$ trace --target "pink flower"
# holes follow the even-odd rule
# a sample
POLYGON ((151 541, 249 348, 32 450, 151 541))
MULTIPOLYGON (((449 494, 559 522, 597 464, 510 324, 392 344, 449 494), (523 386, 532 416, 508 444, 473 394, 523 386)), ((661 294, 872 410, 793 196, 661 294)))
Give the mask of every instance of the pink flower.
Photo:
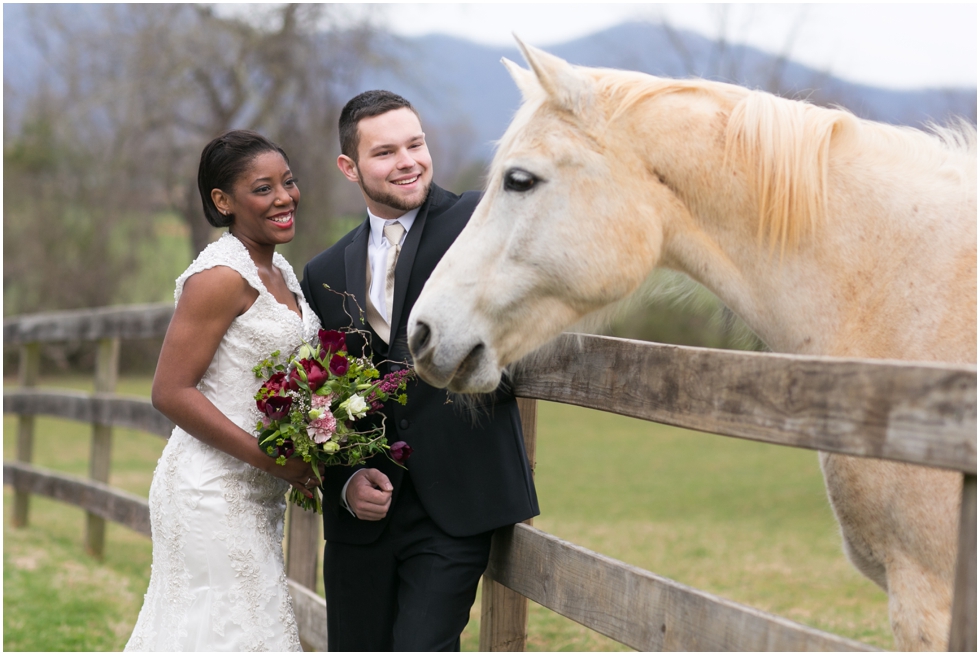
POLYGON ((325 395, 314 394, 311 399, 311 404, 313 408, 320 409, 325 408, 329 408, 331 403, 333 399, 333 394, 329 394, 325 395))
POLYGON ((311 439, 318 444, 322 444, 330 440, 337 428, 336 419, 328 409, 324 408, 320 417, 309 424, 307 431, 311 439))

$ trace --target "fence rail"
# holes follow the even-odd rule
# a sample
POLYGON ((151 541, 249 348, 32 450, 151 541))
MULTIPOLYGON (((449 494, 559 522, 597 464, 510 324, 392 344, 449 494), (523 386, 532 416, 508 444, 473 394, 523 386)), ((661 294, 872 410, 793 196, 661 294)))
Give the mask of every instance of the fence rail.
POLYGON ((169 437, 174 427, 174 423, 154 409, 148 398, 128 397, 111 394, 91 394, 80 392, 45 389, 29 390, 4 390, 3 412, 25 415, 41 415, 139 430, 162 437, 169 437))
MULTIPOLYGON (((964 485, 950 650, 976 650, 976 366, 802 357, 702 349, 564 334, 546 357, 516 372, 514 377, 533 471, 536 399, 573 404, 667 424, 770 443, 934 466, 964 473, 964 485)), ((19 415, 17 462, 4 462, 4 484, 15 488, 14 525, 26 525, 29 494, 43 495, 84 508, 89 514, 86 542, 92 554, 101 555, 103 520, 112 520, 149 536, 149 513, 146 500, 107 485, 112 426, 134 428, 167 438, 173 426, 144 399, 119 397, 114 392, 120 340, 163 337, 174 309, 169 303, 15 317, 4 321, 4 343, 21 345, 20 389, 4 391, 4 412, 19 415), (90 480, 32 467, 34 418, 38 414, 73 419, 93 424, 93 448, 90 480), (95 394, 38 389, 40 342, 99 341, 95 394)), ((867 646, 707 594, 570 544, 524 524, 497 531, 484 586, 480 642, 481 650, 524 650, 528 598, 609 637, 639 650, 872 650, 867 646)), ((303 643, 319 650, 326 649, 325 602, 315 593, 316 559, 321 543, 317 516, 290 508, 287 570, 303 643)))
POLYGON ((60 473, 19 462, 3 462, 3 485, 9 485, 20 492, 43 496, 79 507, 104 519, 111 520, 146 536, 151 536, 148 500, 100 482, 60 473))
POLYGON ((601 337, 564 334, 546 356, 515 375, 514 388, 519 396, 582 406, 686 428, 783 445, 934 466, 975 474, 977 425, 976 366, 860 360, 718 350, 656 344, 601 337))
POLYGON ((490 577, 541 605, 635 649, 642 651, 864 651, 877 650, 864 644, 820 631, 692 588, 590 551, 525 525, 517 525, 497 532, 488 571, 490 577))
POLYGON ((146 339, 163 337, 174 312, 174 305, 170 303, 156 303, 152 304, 120 306, 70 311, 44 313, 11 317, 4 320, 4 344, 50 343, 80 341, 99 341, 103 339, 146 339))

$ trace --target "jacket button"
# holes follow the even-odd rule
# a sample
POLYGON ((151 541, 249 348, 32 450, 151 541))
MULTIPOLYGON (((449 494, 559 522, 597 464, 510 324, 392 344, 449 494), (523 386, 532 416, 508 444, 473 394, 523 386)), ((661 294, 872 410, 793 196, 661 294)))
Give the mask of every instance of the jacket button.
POLYGON ((391 364, 389 367, 390 372, 397 372, 401 370, 401 366, 400 366, 396 364, 391 364))
POLYGON ((401 419, 399 423, 399 427, 404 430, 407 430, 410 426, 410 422, 406 419, 401 419))

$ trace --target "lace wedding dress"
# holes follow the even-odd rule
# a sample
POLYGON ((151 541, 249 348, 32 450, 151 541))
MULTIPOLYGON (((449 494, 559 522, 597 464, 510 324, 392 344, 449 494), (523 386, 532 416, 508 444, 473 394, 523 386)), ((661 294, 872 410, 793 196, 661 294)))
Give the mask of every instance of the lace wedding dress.
MULTIPOLYGON (((196 439, 178 427, 174 430, 154 473, 149 499, 152 530, 152 571, 148 590, 127 650, 198 651, 301 651, 297 627, 285 576, 282 548, 285 496, 290 485, 196 439)), ((219 265, 236 270, 260 295, 251 307, 232 322, 198 388, 212 403, 236 424, 252 434, 260 417, 253 398, 260 385, 251 368, 276 349, 287 355, 303 341, 310 342, 320 325, 306 302, 291 266, 277 252, 273 263, 282 271, 288 287, 296 296, 304 318, 279 303, 265 287, 245 247, 228 233, 206 248, 177 281, 175 296, 178 300, 185 281, 194 274, 219 265)))

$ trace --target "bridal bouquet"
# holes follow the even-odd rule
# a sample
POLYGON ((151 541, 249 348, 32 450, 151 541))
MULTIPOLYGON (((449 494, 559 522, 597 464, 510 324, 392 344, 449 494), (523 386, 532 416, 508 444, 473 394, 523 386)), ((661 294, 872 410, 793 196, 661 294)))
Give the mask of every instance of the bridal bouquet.
MULTIPOLYGON (((254 367, 255 376, 264 380, 254 399, 263 417, 257 426, 259 445, 282 466, 288 458, 300 458, 312 464, 319 483, 319 463, 326 466, 362 464, 376 454, 383 453, 401 466, 413 450, 403 440, 389 445, 385 437, 384 414, 379 426, 356 428, 355 421, 382 410, 384 402, 392 398, 404 405, 407 400, 405 389, 414 372, 409 368, 381 376, 368 354, 357 358, 348 352, 346 341, 347 331, 320 330, 315 344, 304 344, 283 363, 278 350, 254 367)), ((312 500, 293 488, 288 499, 297 505, 322 513, 319 489, 314 489, 312 500)))

